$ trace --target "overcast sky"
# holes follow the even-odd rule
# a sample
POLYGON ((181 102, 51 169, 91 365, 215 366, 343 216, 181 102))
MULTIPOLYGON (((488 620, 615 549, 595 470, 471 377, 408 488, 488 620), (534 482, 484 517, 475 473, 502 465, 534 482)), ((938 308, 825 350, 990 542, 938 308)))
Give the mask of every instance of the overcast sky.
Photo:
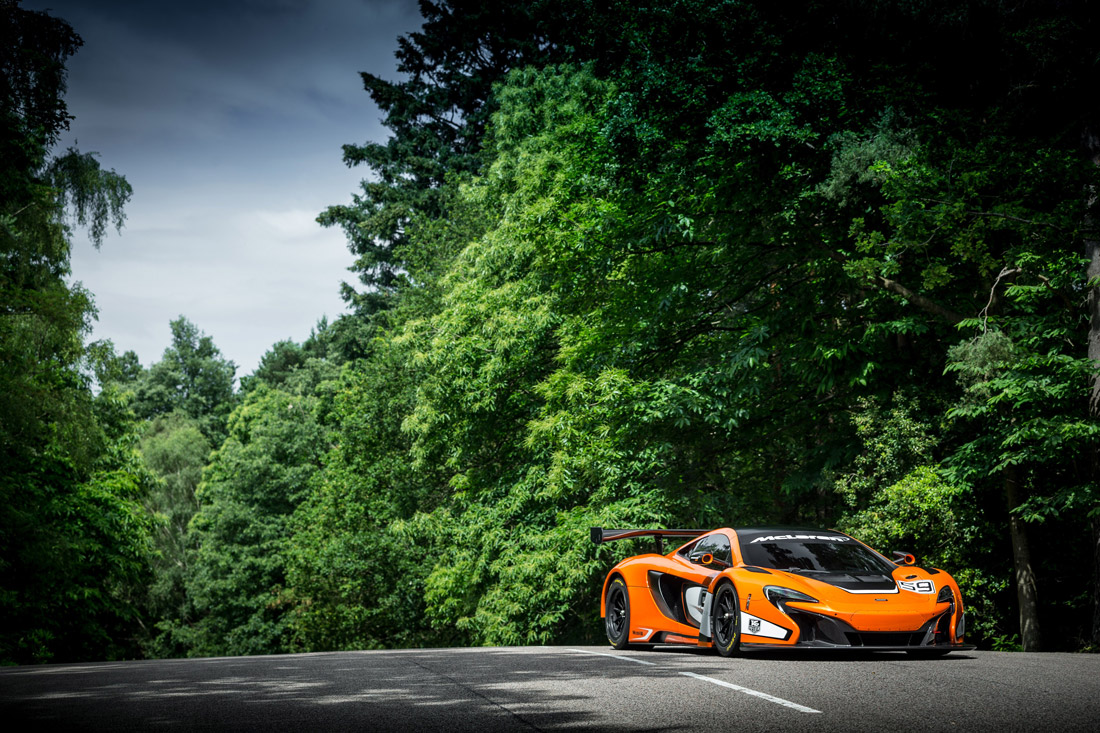
POLYGON ((180 3, 139 0, 23 0, 24 8, 44 10, 71 23, 85 44, 69 62, 67 104, 75 118, 64 146, 76 141, 81 152, 100 152, 100 164, 125 176, 135 189, 121 235, 112 230, 98 253, 83 236, 77 238, 72 260, 73 277, 93 293, 100 315, 91 339, 112 339, 118 351, 135 350, 146 367, 159 359, 170 341, 169 321, 185 314, 237 365, 237 377, 251 373, 270 346, 281 339, 304 340, 322 315, 332 319, 346 310, 339 296, 340 281, 356 279, 347 269, 353 258, 339 229, 323 229, 313 220, 327 205, 347 203, 367 170, 343 166, 341 144, 386 139, 380 113, 362 87, 361 70, 394 78, 396 38, 421 27, 415 0, 192 0, 180 3))

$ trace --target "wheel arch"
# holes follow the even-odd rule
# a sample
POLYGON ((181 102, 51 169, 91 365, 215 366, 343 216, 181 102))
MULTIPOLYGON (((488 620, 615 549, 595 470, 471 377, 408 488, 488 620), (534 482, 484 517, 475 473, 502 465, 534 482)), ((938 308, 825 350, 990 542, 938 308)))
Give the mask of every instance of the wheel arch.
POLYGON ((606 618, 606 605, 608 589, 613 581, 617 578, 621 580, 626 587, 627 581, 620 570, 614 569, 609 573, 604 582, 600 600, 600 618, 606 618))
POLYGON ((714 576, 710 581, 706 587, 707 592, 713 594, 723 582, 727 582, 734 586, 735 591, 738 591, 738 586, 732 572, 733 568, 722 571, 714 576))

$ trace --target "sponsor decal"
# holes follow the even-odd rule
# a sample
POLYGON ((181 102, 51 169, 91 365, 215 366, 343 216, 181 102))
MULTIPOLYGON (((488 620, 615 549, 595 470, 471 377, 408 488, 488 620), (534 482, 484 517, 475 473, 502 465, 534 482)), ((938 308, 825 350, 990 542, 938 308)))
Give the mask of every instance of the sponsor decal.
POLYGON ((797 540, 817 540, 841 542, 846 542, 851 539, 845 536, 831 535, 822 535, 788 534, 786 535, 772 535, 759 537, 753 540, 750 544, 762 542, 767 542, 797 540))
POLYGON ((741 620, 740 623, 742 633, 751 634, 755 636, 778 639, 788 639, 791 633, 788 629, 747 613, 740 613, 741 620))
POLYGON ((898 581, 898 585, 901 589, 920 594, 932 594, 936 592, 936 588, 933 582, 929 580, 919 580, 915 581, 898 581))

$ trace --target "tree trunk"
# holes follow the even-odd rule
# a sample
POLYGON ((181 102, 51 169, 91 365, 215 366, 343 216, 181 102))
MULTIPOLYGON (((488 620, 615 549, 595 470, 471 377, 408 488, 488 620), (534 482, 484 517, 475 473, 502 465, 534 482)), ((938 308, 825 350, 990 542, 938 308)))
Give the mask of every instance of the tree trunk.
MULTIPOLYGON (((1100 240, 1094 231, 1095 220, 1090 214, 1085 221, 1085 254, 1088 262, 1086 273, 1087 283, 1092 284, 1088 288, 1089 335, 1087 350, 1088 357, 1096 371, 1093 375, 1089 403, 1089 415, 1094 420, 1100 421, 1100 240)), ((1091 640, 1094 647, 1100 648, 1100 515, 1092 518, 1093 560, 1093 593, 1092 602, 1093 618, 1091 640)), ((1086 128, 1082 137, 1094 165, 1100 166, 1100 137, 1093 128, 1086 128)), ((1093 447, 1091 459, 1092 480, 1093 486, 1100 486, 1100 445, 1093 447)), ((1093 189, 1088 192, 1088 205, 1090 210, 1097 204, 1097 192, 1093 189)))
MULTIPOLYGON (((1088 306, 1090 321, 1088 348, 1088 357, 1096 367, 1100 369, 1100 286, 1094 285, 1088 288, 1088 306)), ((1086 241, 1086 255, 1089 260, 1086 276, 1088 281, 1100 280, 1100 240, 1091 239, 1086 241)), ((1089 403, 1091 417, 1100 417, 1100 372, 1093 374, 1093 380, 1089 403)))
MULTIPOLYGON (((1088 288, 1088 308, 1090 320, 1088 347, 1088 357, 1097 371, 1093 375, 1089 403, 1089 415, 1093 420, 1100 421, 1100 240, 1091 238, 1086 240, 1086 255, 1088 262, 1086 277, 1089 282, 1097 283, 1088 288)), ((1092 629, 1091 640, 1094 647, 1100 647, 1100 516, 1095 516, 1091 521, 1094 552, 1093 565, 1092 629)), ((1092 450, 1091 462, 1093 485, 1100 486, 1100 446, 1094 446, 1092 450)))
POLYGON ((1039 651, 1041 645, 1036 580, 1031 565, 1031 557, 1027 534, 1026 523, 1013 511, 1020 506, 1023 500, 1018 482, 1016 467, 1007 467, 1004 472, 1004 483, 1007 503, 1010 514, 1010 531, 1015 572, 1016 587, 1019 609, 1022 646, 1025 652, 1039 651))
POLYGON ((1093 602, 1092 645, 1095 650, 1100 650, 1100 515, 1092 518, 1094 575, 1093 602))

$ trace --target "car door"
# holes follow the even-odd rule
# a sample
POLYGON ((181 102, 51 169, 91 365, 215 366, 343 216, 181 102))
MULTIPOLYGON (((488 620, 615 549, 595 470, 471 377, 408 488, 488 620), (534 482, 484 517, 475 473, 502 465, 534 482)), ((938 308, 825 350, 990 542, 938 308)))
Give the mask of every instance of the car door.
POLYGON ((705 536, 681 549, 675 556, 678 565, 675 579, 666 575, 657 578, 660 594, 666 605, 684 622, 692 626, 699 627, 702 618, 706 588, 717 574, 732 565, 732 552, 729 539, 722 531, 705 536), (701 561, 709 554, 710 562, 705 564, 701 561))

